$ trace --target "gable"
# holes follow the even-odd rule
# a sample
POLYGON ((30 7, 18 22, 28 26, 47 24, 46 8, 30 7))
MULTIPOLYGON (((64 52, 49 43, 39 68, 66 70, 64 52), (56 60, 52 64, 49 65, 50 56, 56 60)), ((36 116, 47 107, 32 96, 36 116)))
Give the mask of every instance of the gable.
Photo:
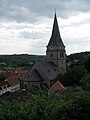
POLYGON ((59 90, 65 89, 64 88, 64 86, 58 81, 57 81, 49 88, 49 92, 53 93, 59 90))

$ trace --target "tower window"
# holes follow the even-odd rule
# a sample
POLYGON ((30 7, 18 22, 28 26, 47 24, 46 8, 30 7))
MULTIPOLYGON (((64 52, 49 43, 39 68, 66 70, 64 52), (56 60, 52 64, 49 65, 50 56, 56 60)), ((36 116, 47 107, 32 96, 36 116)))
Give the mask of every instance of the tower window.
POLYGON ((51 54, 51 57, 53 57, 53 54, 51 54))
POLYGON ((50 69, 47 71, 50 72, 50 69))
POLYGON ((62 56, 60 51, 60 53, 60 59, 62 56))
POLYGON ((64 58, 64 53, 62 52, 60 52, 60 58, 64 58))
POLYGON ((62 59, 64 57, 64 53, 62 51, 62 59))

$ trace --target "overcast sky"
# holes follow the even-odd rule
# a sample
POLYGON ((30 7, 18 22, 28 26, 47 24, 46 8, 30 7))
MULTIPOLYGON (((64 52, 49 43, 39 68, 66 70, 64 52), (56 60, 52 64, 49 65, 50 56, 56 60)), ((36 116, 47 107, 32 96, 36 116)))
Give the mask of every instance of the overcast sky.
POLYGON ((0 0, 0 54, 30 54, 45 55, 46 53, 46 47, 49 41, 51 35, 53 23, 54 18, 55 10, 56 9, 58 24, 59 24, 59 28, 62 39, 66 47, 66 53, 68 54, 86 51, 90 51, 90 0, 0 0))

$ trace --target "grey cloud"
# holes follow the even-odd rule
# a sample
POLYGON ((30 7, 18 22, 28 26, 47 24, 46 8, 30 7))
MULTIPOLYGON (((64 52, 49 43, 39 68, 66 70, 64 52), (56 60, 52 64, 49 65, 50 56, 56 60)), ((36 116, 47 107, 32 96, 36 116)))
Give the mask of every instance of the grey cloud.
POLYGON ((30 21, 28 20, 32 21, 30 20, 31 17, 33 21, 35 19, 34 15, 35 17, 34 13, 31 13, 29 9, 22 6, 23 7, 14 6, 10 6, 4 9, 2 9, 0 10, 1 18, 5 18, 14 20, 18 22, 26 21, 30 21))
MULTIPOLYGON (((79 22, 73 22, 68 25, 69 26, 75 26, 79 27, 81 25, 86 24, 90 24, 90 18, 88 18, 79 22)), ((63 25, 63 28, 65 26, 66 28, 66 25, 63 25)))
POLYGON ((38 16, 43 16, 52 17, 53 12, 54 14, 54 10, 56 7, 59 18, 60 17, 66 18, 72 15, 72 14, 76 14, 78 12, 90 12, 90 0, 44 0, 46 1, 38 0, 1 0, 0 12, 0 16, 6 18, 10 18, 16 20, 17 22, 21 22, 25 21, 30 22, 35 22, 37 20, 38 16))
POLYGON ((72 46, 77 45, 78 45, 82 46, 87 44, 88 43, 89 45, 90 42, 89 37, 83 36, 85 37, 77 38, 78 39, 74 38, 70 39, 72 40, 66 39, 65 42, 68 46, 69 45, 74 45, 72 46))
POLYGON ((36 40, 44 38, 45 35, 46 37, 46 33, 37 32, 31 31, 33 32, 24 31, 19 33, 19 37, 22 37, 23 38, 36 40))

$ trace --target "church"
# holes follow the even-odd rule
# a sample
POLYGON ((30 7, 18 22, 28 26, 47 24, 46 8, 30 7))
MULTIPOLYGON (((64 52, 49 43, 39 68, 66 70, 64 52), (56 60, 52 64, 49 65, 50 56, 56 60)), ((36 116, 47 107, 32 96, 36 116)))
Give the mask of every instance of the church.
POLYGON ((55 79, 56 78, 58 74, 62 73, 63 74, 66 70, 66 54, 65 47, 60 34, 57 18, 56 13, 55 13, 53 25, 52 32, 49 42, 47 46, 46 55, 46 61, 40 62, 35 63, 33 66, 25 75, 20 81, 22 88, 23 88, 27 89, 33 85, 38 85, 38 86, 42 85, 46 85, 49 89, 51 81, 55 79))

